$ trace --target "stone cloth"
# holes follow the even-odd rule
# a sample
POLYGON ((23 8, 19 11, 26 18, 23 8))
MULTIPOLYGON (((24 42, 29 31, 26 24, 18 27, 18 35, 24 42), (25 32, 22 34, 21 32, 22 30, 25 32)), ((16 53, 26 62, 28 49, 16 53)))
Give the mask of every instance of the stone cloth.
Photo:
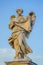
MULTIPOLYGON (((23 54, 31 53, 32 52, 31 48, 27 45, 27 43, 26 44, 25 33, 26 31, 30 31, 31 30, 31 26, 30 26, 30 18, 27 19, 27 18, 22 16, 21 17, 16 17, 14 20, 15 21, 15 25, 12 30, 13 31, 12 34, 8 41, 9 41, 9 43, 12 47, 15 48, 15 49, 18 54, 18 52, 22 52, 23 54)), ((11 25, 13 25, 11 24, 11 25)), ((12 22, 11 22, 12 23, 12 22)), ((11 28, 10 29, 11 29, 11 28)))
POLYGON ((9 39, 10 43, 9 43, 14 49, 15 47, 16 52, 19 52, 20 50, 25 54, 32 52, 31 48, 30 48, 26 42, 25 35, 23 31, 18 32, 14 33, 13 33, 11 37, 10 38, 12 39, 9 39), (10 40, 11 40, 11 41, 10 42, 10 40))

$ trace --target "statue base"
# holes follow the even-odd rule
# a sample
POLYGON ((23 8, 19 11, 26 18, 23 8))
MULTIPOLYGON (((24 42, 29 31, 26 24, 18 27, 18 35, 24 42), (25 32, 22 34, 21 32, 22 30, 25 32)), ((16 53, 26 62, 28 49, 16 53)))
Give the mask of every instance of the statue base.
POLYGON ((6 62, 5 61, 6 65, 37 65, 37 64, 31 61, 12 61, 10 62, 6 62))

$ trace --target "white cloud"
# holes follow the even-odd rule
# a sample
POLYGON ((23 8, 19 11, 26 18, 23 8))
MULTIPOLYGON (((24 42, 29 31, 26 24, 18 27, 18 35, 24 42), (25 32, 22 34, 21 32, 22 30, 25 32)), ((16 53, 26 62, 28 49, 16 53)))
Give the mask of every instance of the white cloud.
POLYGON ((11 49, 3 48, 5 49, 0 49, 0 65, 5 65, 5 63, 3 62, 8 61, 15 59, 13 58, 15 54, 15 51, 11 49))
MULTIPOLYGON (((4 61, 5 63, 5 61, 9 61, 14 59, 15 51, 13 49, 9 49, 5 48, 4 49, 0 49, 0 65, 5 65, 4 61)), ((32 62, 35 62, 40 65, 41 62, 43 65, 43 55, 35 55, 34 53, 32 54, 27 55, 34 61, 32 62)))

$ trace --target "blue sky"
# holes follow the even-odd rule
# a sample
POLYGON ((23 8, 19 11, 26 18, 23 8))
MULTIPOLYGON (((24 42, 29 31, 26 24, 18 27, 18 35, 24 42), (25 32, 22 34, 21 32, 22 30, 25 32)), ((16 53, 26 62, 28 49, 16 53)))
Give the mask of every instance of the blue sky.
POLYGON ((28 54, 28 55, 33 61, 34 62, 35 62, 39 65, 43 65, 43 0, 0 0, 0 65, 5 65, 4 62, 6 61, 13 60, 14 54, 15 56, 15 51, 12 49, 8 43, 8 38, 10 37, 11 33, 12 32, 8 29, 8 25, 10 21, 10 16, 12 15, 16 15, 17 17, 16 9, 21 8, 25 11, 24 12, 23 15, 26 16, 28 16, 28 13, 31 11, 35 12, 36 16, 36 19, 34 27, 30 35, 30 39, 29 37, 27 40, 28 45, 32 48, 33 52, 32 54, 28 54))

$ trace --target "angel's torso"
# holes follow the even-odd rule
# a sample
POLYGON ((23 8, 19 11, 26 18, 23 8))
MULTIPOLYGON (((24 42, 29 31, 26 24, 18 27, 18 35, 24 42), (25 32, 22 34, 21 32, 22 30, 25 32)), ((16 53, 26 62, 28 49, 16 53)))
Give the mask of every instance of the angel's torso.
MULTIPOLYGON (((22 16, 20 17, 16 17, 14 20, 14 22, 20 24, 21 25, 22 24, 23 26, 23 21, 24 23, 27 19, 27 17, 22 16)), ((15 25, 12 30, 14 32, 20 32, 20 31, 24 32, 24 29, 16 25, 15 25)))

